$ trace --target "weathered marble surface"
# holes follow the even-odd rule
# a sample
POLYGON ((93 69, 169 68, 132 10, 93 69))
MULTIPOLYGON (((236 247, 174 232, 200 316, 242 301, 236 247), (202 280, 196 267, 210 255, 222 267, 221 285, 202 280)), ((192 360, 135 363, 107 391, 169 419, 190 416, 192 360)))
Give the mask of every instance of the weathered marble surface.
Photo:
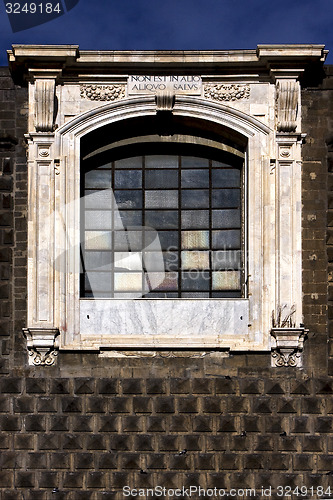
POLYGON ((193 300, 183 299, 151 300, 147 299, 129 300, 114 299, 110 300, 99 299, 95 300, 85 299, 80 301, 80 330, 82 335, 115 335, 119 336, 138 335, 169 335, 173 337, 172 344, 177 345, 177 335, 184 337, 211 335, 219 336, 234 335, 241 337, 247 334, 249 318, 248 311, 248 299, 231 299, 223 300, 201 299, 193 300))

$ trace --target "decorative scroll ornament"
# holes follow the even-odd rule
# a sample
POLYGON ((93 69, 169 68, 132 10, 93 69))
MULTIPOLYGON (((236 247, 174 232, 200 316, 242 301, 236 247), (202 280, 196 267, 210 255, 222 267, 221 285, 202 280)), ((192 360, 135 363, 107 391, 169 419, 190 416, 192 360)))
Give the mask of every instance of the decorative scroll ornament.
POLYGON ((220 101, 235 101, 243 99, 248 99, 250 95, 250 86, 247 84, 214 84, 210 85, 206 85, 204 88, 204 98, 220 101))
POLYGON ((303 328, 290 328, 286 327, 284 328, 274 328, 271 330, 271 334, 275 341, 275 346, 272 347, 271 359, 273 367, 302 367, 302 358, 303 346, 307 333, 307 331, 303 328))
POLYGON ((277 99, 276 103, 277 115, 277 127, 278 131, 283 132, 295 132, 297 124, 296 121, 297 116, 298 96, 298 83, 294 81, 282 81, 277 82, 277 99))
POLYGON ((58 352, 55 347, 55 339, 59 334, 59 330, 56 328, 42 329, 44 328, 26 328, 22 330, 27 341, 27 345, 29 356, 29 365, 42 366, 50 366, 54 364, 58 352))
POLYGON ((55 81, 54 77, 49 79, 37 79, 35 85, 36 118, 36 122, 35 124, 37 132, 54 132, 55 105, 55 81))
MULTIPOLYGON (((49 366, 53 365, 55 361, 55 357, 58 355, 58 351, 52 350, 54 351, 41 352, 37 352, 34 348, 33 350, 29 350, 29 354, 32 364, 36 366, 49 366)), ((31 364, 30 361, 29 364, 31 364)))
POLYGON ((125 97, 125 87, 122 85, 92 85, 86 84, 80 86, 80 93, 82 98, 94 101, 113 101, 121 99, 125 97))

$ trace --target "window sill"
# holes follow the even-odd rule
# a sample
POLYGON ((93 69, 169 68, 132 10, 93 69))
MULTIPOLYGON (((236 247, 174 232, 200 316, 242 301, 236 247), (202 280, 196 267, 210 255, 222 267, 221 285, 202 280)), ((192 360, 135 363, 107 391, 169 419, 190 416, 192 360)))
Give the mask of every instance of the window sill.
POLYGON ((243 343, 249 336, 249 299, 153 299, 135 300, 113 299, 81 299, 80 304, 80 336, 93 347, 102 345, 116 348, 133 347, 177 347, 181 348, 224 347, 243 343))

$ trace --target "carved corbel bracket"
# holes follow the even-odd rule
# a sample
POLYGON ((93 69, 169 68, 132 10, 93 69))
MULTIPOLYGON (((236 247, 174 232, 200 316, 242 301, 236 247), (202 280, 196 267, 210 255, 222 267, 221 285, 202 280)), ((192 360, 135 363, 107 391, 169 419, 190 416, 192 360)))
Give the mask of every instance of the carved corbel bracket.
POLYGON ((272 328, 271 333, 274 340, 274 344, 271 350, 271 359, 273 367, 302 367, 302 358, 303 346, 308 330, 306 330, 302 327, 299 328, 272 328))
POLYGON ((56 111, 55 101, 56 95, 56 80, 61 73, 60 69, 56 70, 42 69, 34 70, 36 69, 29 69, 31 80, 35 82, 35 126, 36 132, 54 132, 55 125, 54 127, 56 111))
POLYGON ((54 364, 58 352, 55 345, 55 339, 59 334, 59 330, 56 328, 26 328, 22 330, 27 341, 27 345, 29 356, 29 365, 42 366, 50 366, 54 364))
POLYGON ((276 101, 277 123, 277 130, 280 132, 295 132, 297 124, 296 120, 297 118, 299 91, 299 84, 295 81, 281 80, 277 82, 277 97, 276 101))
POLYGON ((164 91, 162 92, 158 92, 155 97, 156 107, 156 111, 158 112, 165 111, 172 112, 175 102, 175 94, 169 91, 164 91))

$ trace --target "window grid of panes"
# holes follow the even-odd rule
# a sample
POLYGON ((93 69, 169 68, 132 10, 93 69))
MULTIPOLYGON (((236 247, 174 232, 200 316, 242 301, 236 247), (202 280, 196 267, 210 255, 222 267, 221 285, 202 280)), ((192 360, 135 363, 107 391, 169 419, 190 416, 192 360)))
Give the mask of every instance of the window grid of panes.
POLYGON ((242 273, 243 263, 242 240, 242 170, 237 167, 205 158, 171 155, 147 155, 118 160, 86 172, 84 180, 84 241, 82 250, 84 277, 81 283, 81 295, 85 297, 108 298, 133 298, 142 296, 148 298, 229 298, 242 296, 242 273), (164 257, 153 242, 156 230, 164 257))

